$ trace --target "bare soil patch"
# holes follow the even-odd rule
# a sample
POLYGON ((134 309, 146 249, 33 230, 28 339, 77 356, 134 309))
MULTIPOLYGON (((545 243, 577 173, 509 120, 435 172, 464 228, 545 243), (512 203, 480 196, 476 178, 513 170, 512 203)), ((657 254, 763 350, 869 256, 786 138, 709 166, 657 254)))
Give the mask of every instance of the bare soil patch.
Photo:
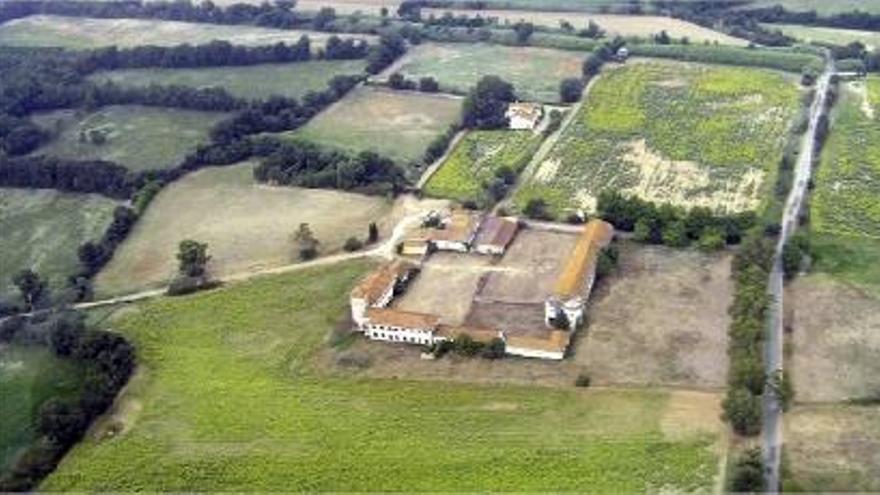
POLYGON ((577 341, 573 359, 588 368, 595 383, 616 384, 649 384, 712 388, 724 387, 727 365, 726 353, 729 318, 727 311, 732 298, 732 282, 730 276, 731 254, 707 255, 694 251, 684 251, 658 247, 648 247, 622 243, 620 272, 604 281, 594 294, 587 316, 588 326, 577 341))
POLYGON ((480 302, 494 302, 523 304, 534 303, 542 305, 547 295, 551 293, 553 286, 566 259, 577 242, 577 235, 528 229, 523 229, 518 233, 517 237, 501 261, 500 266, 508 269, 490 274, 485 285, 477 296, 480 302))
POLYGON ((789 288, 789 298, 794 308, 791 322, 793 347, 792 372, 798 401, 813 402, 835 401, 880 396, 880 301, 854 287, 822 275, 813 275, 796 280, 789 288))

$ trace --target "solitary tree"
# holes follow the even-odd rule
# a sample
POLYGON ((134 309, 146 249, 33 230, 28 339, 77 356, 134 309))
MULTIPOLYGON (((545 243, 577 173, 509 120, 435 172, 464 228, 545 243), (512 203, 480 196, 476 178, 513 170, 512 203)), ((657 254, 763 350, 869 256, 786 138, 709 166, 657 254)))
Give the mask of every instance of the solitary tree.
POLYGON ((41 279, 37 273, 30 269, 24 269, 14 276, 12 280, 14 284, 18 288, 27 310, 32 310, 39 301, 46 295, 47 289, 46 283, 41 279))
POLYGON ((179 245, 179 250, 177 256, 179 263, 179 272, 183 275, 190 277, 200 277, 204 275, 207 263, 210 259, 208 252, 208 244, 199 242, 192 240, 183 240, 179 245))
POLYGON ((521 21, 514 25, 514 31, 516 35, 517 41, 522 44, 525 44, 533 34, 535 29, 533 24, 531 23, 521 21))
POLYGON ((370 222, 368 230, 368 243, 372 244, 376 242, 379 237, 379 233, 377 225, 375 222, 370 222))
POLYGON ((580 99, 584 86, 583 81, 579 78, 569 78, 564 80, 560 84, 560 98, 563 103, 571 103, 580 99))
POLYGON ((317 256, 319 242, 312 232, 308 223, 301 223, 297 231, 294 235, 294 240, 297 247, 299 257, 303 260, 311 260, 317 256))
POLYGON ((603 64, 603 60, 598 56, 594 54, 589 54, 584 60, 582 68, 582 72, 585 77, 590 78, 598 74, 603 64))

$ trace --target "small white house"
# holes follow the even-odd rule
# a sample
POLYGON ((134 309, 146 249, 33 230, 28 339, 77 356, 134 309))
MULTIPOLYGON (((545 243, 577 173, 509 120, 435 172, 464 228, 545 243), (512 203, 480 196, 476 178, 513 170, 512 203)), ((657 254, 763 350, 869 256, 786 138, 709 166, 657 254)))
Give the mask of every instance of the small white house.
POLYGON ((536 128, 540 121, 543 115, 543 109, 542 105, 535 103, 518 102, 509 104, 508 109, 505 115, 509 120, 509 127, 513 130, 532 130, 536 128))
POLYGON ((439 316, 382 308, 372 308, 366 311, 367 318, 363 328, 365 336, 372 340, 425 345, 435 344, 435 332, 439 323, 439 316))
POLYGON ((506 354, 529 358, 556 360, 560 360, 564 359, 566 351, 570 343, 571 334, 567 331, 561 330, 554 330, 545 338, 541 338, 525 336, 504 336, 506 354))

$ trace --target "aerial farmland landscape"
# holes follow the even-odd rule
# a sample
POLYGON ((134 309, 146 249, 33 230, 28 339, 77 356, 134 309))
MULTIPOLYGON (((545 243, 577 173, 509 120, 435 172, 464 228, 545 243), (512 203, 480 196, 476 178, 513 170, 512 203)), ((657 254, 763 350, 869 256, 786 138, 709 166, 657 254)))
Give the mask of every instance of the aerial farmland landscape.
POLYGON ((0 0, 0 492, 497 492, 688 493, 880 492, 880 2, 793 0, 0 0))

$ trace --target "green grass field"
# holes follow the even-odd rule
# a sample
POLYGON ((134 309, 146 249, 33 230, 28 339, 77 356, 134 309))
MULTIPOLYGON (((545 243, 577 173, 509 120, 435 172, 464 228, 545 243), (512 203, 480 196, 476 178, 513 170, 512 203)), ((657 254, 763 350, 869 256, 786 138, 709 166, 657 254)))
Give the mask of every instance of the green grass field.
POLYGON ((84 242, 100 238, 111 221, 116 202, 97 195, 74 194, 45 190, 33 190, 0 188, 0 257, 4 260, 0 264, 0 294, 18 294, 10 279, 21 269, 32 268, 49 281, 51 288, 61 288, 66 286, 68 276, 73 274, 80 268, 76 250, 84 242))
POLYGON ((183 110, 136 106, 109 106, 91 113, 69 110, 60 110, 34 115, 33 121, 55 135, 47 145, 37 149, 34 153, 81 160, 98 159, 114 161, 134 171, 170 168, 177 166, 187 154, 195 150, 198 145, 208 142, 210 130, 214 124, 227 117, 227 113, 183 110), (100 133, 105 141, 99 144, 87 136, 94 131, 100 133))
POLYGON ((460 118, 462 100, 454 97, 411 92, 404 92, 368 87, 360 87, 352 91, 344 98, 312 119, 307 125, 295 131, 282 134, 291 137, 300 138, 323 145, 353 152, 376 151, 404 164, 421 159, 430 143, 460 118))
POLYGON ((873 50, 880 46, 880 33, 869 31, 820 27, 786 24, 762 24, 766 29, 773 30, 780 30, 785 34, 805 42, 817 42, 844 45, 857 41, 863 43, 868 49, 873 50))
POLYGON ((463 138, 437 171, 425 185, 424 192, 431 196, 449 198, 462 202, 470 200, 480 202, 490 201, 483 184, 494 179, 496 171, 505 166, 519 173, 527 163, 541 141, 541 136, 528 131, 472 131, 463 138))
POLYGON ((101 72, 94 74, 91 79, 98 82, 111 81, 124 86, 146 86, 151 84, 172 85, 179 85, 199 88, 220 87, 239 97, 261 99, 276 95, 299 98, 311 91, 324 91, 330 79, 338 75, 354 75, 363 73, 366 63, 360 60, 340 61, 335 60, 288 64, 266 64, 249 66, 184 69, 132 69, 101 72))
POLYGON ((692 420, 693 409, 673 407, 669 392, 532 388, 317 376, 310 369, 310 359, 347 312, 347 291, 371 267, 359 262, 254 280, 196 296, 148 302, 114 320, 113 327, 135 342, 142 369, 121 400, 119 413, 107 422, 122 424, 122 434, 104 441, 90 437, 71 451, 56 471, 39 488, 48 491, 520 491, 567 491, 620 492, 711 489, 718 470, 718 428, 704 430, 705 422, 692 420))
POLYGON ((176 257, 179 242, 188 238, 208 243, 212 259, 208 267, 212 275, 222 277, 291 264, 298 261, 295 246, 290 240, 300 223, 307 223, 320 242, 319 253, 323 255, 339 252, 348 237, 366 238, 370 221, 380 224, 391 209, 391 201, 381 197, 360 195, 340 191, 257 185, 253 178, 253 162, 239 165, 207 168, 192 173, 168 186, 159 193, 127 239, 117 250, 112 260, 95 278, 96 297, 119 295, 164 286, 175 275, 178 265, 176 257))
POLYGON ((760 8, 781 5, 790 11, 802 12, 814 10, 821 16, 826 16, 858 10, 873 14, 880 14, 880 0, 835 0, 831 1, 825 0, 758 0, 748 5, 749 8, 756 7, 760 8))
POLYGON ((2 396, 0 403, 0 473, 8 468, 18 452, 29 445, 35 438, 36 434, 33 423, 40 405, 49 398, 70 396, 77 393, 83 377, 80 369, 73 362, 60 359, 54 356, 49 349, 41 346, 31 346, 0 344, 0 389, 2 396))
POLYGON ((465 93, 485 75, 497 75, 514 85, 520 99, 549 102, 559 102, 559 82, 565 78, 580 77, 583 53, 532 47, 513 47, 484 44, 449 44, 423 43, 411 49, 405 57, 388 72, 398 71, 413 79, 430 76, 436 78, 443 89, 465 93))
POLYGON ((611 189, 659 203, 669 203, 688 207, 705 206, 717 211, 735 212, 755 209, 759 206, 763 192, 781 157, 787 131, 800 106, 798 86, 793 77, 771 70, 666 62, 632 61, 625 66, 604 72, 590 90, 585 102, 542 163, 536 169, 528 171, 526 180, 515 195, 515 205, 521 209, 531 198, 542 197, 556 214, 575 209, 592 212, 600 191, 611 189))
MULTIPOLYGON (((307 34, 315 46, 322 46, 330 35, 326 33, 273 29, 250 26, 242 26, 139 19, 102 19, 38 15, 14 20, 0 25, 0 45, 19 46, 57 46, 74 49, 86 49, 110 46, 129 47, 147 45, 172 46, 184 43, 201 44, 216 40, 225 40, 238 45, 271 45, 279 42, 292 43, 298 41, 303 34, 307 34)), ((358 39, 376 40, 374 36, 357 35, 358 39)))

